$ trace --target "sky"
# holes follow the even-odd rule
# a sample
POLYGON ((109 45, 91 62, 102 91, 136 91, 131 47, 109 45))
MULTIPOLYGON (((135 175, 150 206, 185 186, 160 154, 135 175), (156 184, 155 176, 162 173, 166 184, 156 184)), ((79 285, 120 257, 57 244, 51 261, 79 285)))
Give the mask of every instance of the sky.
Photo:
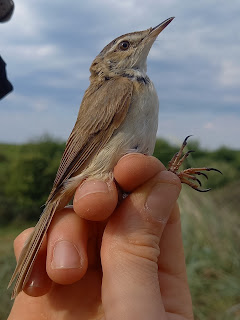
POLYGON ((46 134, 63 140, 67 139, 75 122, 83 95, 89 84, 89 68, 92 61, 105 45, 115 38, 125 33, 142 30, 155 26, 171 16, 176 17, 159 36, 151 50, 148 59, 148 75, 155 85, 160 101, 158 136, 165 138, 170 142, 180 144, 187 135, 193 134, 203 148, 214 149, 224 145, 236 149, 240 149, 240 21, 240 1, 206 0, 161 0, 121 0, 116 1, 106 0, 71 1, 55 0, 48 1, 16 0, 14 15, 9 22, 0 24, 0 54, 7 64, 8 77, 14 87, 14 91, 5 98, 0 101, 0 142, 13 143, 27 142, 46 134))

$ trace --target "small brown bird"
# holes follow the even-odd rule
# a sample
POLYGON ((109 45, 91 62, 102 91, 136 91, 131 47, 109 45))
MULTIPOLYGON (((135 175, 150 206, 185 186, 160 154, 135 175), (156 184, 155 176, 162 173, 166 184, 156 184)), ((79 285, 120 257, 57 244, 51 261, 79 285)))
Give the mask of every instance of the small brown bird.
MULTIPOLYGON (((68 139, 54 183, 52 190, 47 200, 42 214, 33 232, 24 246, 9 285, 17 278, 12 295, 13 299, 23 289, 28 279, 38 252, 55 212, 65 207, 72 198, 77 187, 86 179, 98 179, 106 181, 113 178, 113 168, 122 156, 131 152, 137 152, 152 156, 155 144, 158 121, 158 111, 159 107, 157 94, 153 84, 146 73, 147 68, 146 63, 147 57, 152 45, 159 34, 174 18, 169 18, 157 26, 143 31, 130 33, 120 36, 107 45, 94 60, 90 68, 90 85, 84 95, 76 123, 68 139)), ((196 185, 186 179, 197 180, 193 174, 199 174, 205 170, 212 170, 212 168, 189 169, 178 173, 178 169, 183 160, 187 157, 188 153, 181 158, 183 149, 186 143, 186 138, 179 153, 175 155, 170 163, 169 170, 179 175, 181 181, 200 191, 196 185)))

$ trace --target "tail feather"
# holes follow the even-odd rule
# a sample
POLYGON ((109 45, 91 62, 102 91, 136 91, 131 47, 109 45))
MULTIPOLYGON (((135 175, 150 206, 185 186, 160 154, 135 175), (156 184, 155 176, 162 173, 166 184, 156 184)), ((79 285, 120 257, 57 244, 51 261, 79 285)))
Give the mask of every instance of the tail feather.
POLYGON ((58 206, 59 200, 53 203, 49 203, 45 208, 34 230, 27 240, 21 253, 15 270, 9 283, 8 288, 10 287, 16 278, 16 282, 12 294, 11 299, 14 299, 18 294, 23 289, 27 282, 29 278, 35 259, 43 241, 45 235, 50 224, 54 214, 58 206))

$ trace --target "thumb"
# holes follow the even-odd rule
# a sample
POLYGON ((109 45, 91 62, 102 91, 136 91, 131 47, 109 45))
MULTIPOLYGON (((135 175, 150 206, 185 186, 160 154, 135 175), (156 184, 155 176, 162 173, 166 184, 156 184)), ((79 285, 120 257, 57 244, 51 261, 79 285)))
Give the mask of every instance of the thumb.
POLYGON ((106 319, 147 319, 165 319, 165 311, 162 303, 158 277, 158 257, 160 253, 159 245, 162 233, 175 204, 181 189, 181 185, 180 181, 176 175, 167 171, 162 171, 142 186, 138 188, 128 197, 123 201, 109 221, 104 232, 102 244, 101 254, 103 273, 102 295, 105 314, 106 319))

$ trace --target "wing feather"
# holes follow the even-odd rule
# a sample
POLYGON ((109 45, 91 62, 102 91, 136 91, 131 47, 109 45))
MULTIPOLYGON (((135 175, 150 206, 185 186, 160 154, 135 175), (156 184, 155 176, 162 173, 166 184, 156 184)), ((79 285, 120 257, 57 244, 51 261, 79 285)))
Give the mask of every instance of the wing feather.
POLYGON ((133 84, 131 80, 123 77, 107 80, 101 86, 91 85, 87 90, 83 98, 76 123, 68 139, 53 186, 53 188, 48 199, 49 202, 56 194, 66 180, 72 176, 78 171, 84 168, 91 158, 94 155, 101 150, 104 145, 108 142, 114 132, 121 124, 124 120, 129 108, 132 96, 133 88, 133 84))

